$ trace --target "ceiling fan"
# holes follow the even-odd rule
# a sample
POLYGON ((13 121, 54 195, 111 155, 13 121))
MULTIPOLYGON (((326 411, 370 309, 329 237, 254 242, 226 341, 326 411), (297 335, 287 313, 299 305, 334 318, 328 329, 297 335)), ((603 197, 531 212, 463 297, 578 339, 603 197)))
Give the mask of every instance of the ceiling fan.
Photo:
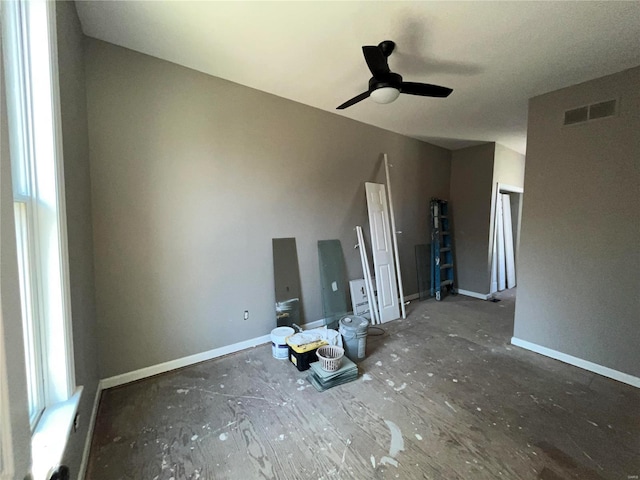
POLYGON ((345 109, 369 97, 376 103, 384 104, 393 102, 401 93, 421 96, 445 98, 449 96, 453 90, 446 87, 424 83, 404 82, 401 75, 389 71, 388 58, 394 50, 395 42, 386 39, 377 46, 363 46, 362 48, 366 63, 373 76, 369 81, 369 87, 367 91, 351 99, 337 107, 337 109, 345 109))

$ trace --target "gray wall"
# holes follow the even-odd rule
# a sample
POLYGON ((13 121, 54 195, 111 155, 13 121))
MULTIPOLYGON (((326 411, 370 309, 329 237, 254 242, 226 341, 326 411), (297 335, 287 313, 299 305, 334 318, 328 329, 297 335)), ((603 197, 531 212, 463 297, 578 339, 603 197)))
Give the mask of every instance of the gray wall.
POLYGON ((91 191, 89 169, 89 157, 83 43, 84 39, 73 2, 56 2, 56 11, 59 73, 65 180, 66 209, 69 252, 70 286, 76 383, 85 387, 79 408, 80 428, 70 436, 63 461, 71 468, 73 478, 78 474, 99 378, 98 367, 96 320, 91 209, 91 191))
POLYGON ((428 242, 428 198, 449 194, 450 155, 449 151, 102 42, 88 39, 86 54, 98 326, 103 378, 268 334, 275 325, 274 293, 271 238, 292 236, 297 238, 304 310, 308 322, 322 318, 317 251, 317 240, 338 238, 342 242, 349 278, 362 277, 354 227, 367 224, 364 181, 385 182, 379 154, 387 152, 394 166, 391 173, 400 244, 405 293, 417 293, 414 244, 428 242), (250 310, 249 321, 243 321, 243 310, 250 310))
POLYGON ((492 211, 492 189, 495 149, 495 143, 491 143, 458 150, 452 152, 451 171, 451 211, 454 235, 456 280, 459 289, 484 294, 489 292, 490 273, 488 260, 490 231, 490 222, 492 211))
POLYGON ((533 98, 529 106, 527 165, 520 251, 520 273, 514 332, 515 337, 623 372, 640 377, 640 166, 640 66, 620 73, 533 98), (561 126, 565 110, 613 98, 619 99, 619 116, 566 127, 561 126))
POLYGON ((493 183, 502 183, 513 186, 523 188, 524 184, 525 164, 525 156, 500 144, 495 144, 494 170, 493 183))

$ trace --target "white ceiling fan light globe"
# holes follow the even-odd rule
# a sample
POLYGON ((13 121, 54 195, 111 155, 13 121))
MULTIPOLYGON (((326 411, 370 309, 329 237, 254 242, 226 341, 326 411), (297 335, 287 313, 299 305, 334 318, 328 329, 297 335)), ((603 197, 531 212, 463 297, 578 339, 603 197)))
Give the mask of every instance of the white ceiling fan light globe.
POLYGON ((371 92, 370 97, 374 102, 381 104, 387 104, 392 102, 396 100, 401 92, 397 89, 392 87, 382 87, 376 89, 371 92))

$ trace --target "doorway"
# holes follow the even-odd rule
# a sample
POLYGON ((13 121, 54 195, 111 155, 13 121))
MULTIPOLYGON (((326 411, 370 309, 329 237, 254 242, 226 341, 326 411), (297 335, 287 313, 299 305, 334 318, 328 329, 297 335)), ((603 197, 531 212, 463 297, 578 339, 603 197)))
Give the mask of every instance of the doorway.
POLYGON ((493 236, 491 262, 491 280, 490 295, 509 289, 515 288, 517 284, 517 261, 519 246, 523 188, 498 183, 496 191, 495 205, 493 223, 493 236))

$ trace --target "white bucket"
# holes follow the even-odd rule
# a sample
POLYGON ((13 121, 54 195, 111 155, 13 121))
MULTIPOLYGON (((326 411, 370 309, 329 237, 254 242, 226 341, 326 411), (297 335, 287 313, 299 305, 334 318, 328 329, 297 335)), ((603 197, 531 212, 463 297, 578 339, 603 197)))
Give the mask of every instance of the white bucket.
POLYGON ((273 357, 277 359, 288 359, 288 346, 286 342, 287 338, 295 333, 294 329, 290 327, 278 327, 271 331, 272 353, 273 357))

